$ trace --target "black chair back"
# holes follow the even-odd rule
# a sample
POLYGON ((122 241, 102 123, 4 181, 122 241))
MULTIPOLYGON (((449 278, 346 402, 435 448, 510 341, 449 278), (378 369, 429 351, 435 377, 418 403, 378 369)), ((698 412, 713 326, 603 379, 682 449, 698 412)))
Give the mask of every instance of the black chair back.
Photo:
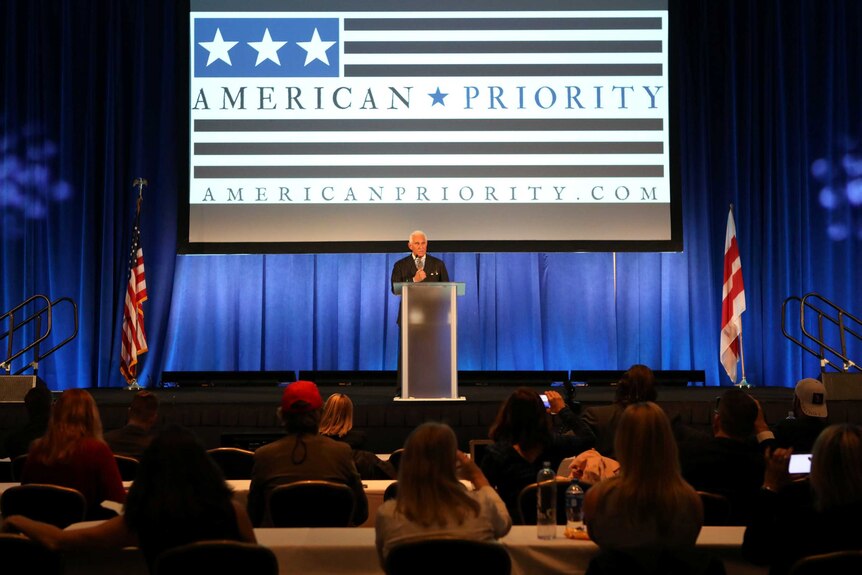
POLYGON ((590 560, 585 575, 726 575, 724 564, 720 559, 701 549, 673 550, 650 548, 649 549, 609 550, 602 551, 590 560))
POLYGON ((132 457, 116 454, 114 455, 120 474, 122 481, 134 481, 139 465, 138 459, 132 457))
POLYGON ((12 468, 10 459, 4 461, 0 461, 0 482, 5 483, 9 483, 15 481, 12 475, 12 468))
POLYGON ((401 458, 403 454, 404 448, 399 448, 392 452, 389 457, 388 462, 392 465, 396 472, 397 472, 400 464, 401 458))
MULTIPOLYGON (((518 499, 518 518, 512 518, 522 525, 535 525, 537 521, 537 493, 538 483, 533 483, 524 487, 519 494, 518 499)), ((556 480, 557 506, 556 520, 558 525, 565 525, 566 521, 565 506, 565 491, 570 484, 570 480, 558 477, 556 480)))
POLYGON ((510 575, 512 568, 511 559, 505 547, 501 543, 458 539, 427 539, 398 545, 392 548, 385 560, 385 571, 387 575, 438 575, 442 573, 449 575, 510 575))
POLYGON ((798 560, 792 567, 788 575, 857 575, 862 573, 862 550, 847 550, 806 557, 798 560))
POLYGON ((27 455, 23 454, 12 459, 11 464, 11 474, 13 482, 20 482, 24 466, 27 460, 27 455))
POLYGON ((394 481, 385 488, 383 495, 383 501, 387 501, 393 499, 397 497, 398 485, 398 481, 394 481))
POLYGON ((24 536, 6 533, 0 533, 0 557, 3 563, 3 573, 9 575, 60 575, 63 571, 63 562, 60 553, 50 551, 34 541, 24 536))
POLYGON ((254 462, 254 452, 248 450, 232 447, 221 447, 208 450, 209 455, 222 471, 226 479, 250 479, 254 462))
POLYGON ((169 549, 161 553, 156 559, 153 570, 154 575, 188 575, 192 573, 220 574, 278 575, 278 563, 273 551, 266 547, 257 544, 226 540, 196 542, 169 549))
POLYGON ((397 478, 397 471, 389 461, 384 461, 375 454, 367 450, 353 449, 353 458, 360 476, 364 480, 385 480, 397 478))
POLYGON ((268 497, 269 514, 274 527, 346 527, 351 525, 354 508, 354 496, 352 491, 346 484, 321 480, 306 480, 279 485, 273 488, 268 497))
POLYGON ((63 529, 70 525, 84 520, 87 507, 86 502, 82 494, 77 490, 60 486, 44 484, 26 484, 11 487, 5 490, 0 497, 0 513, 5 517, 13 515, 21 515, 31 519, 51 524, 63 529))
POLYGON ((732 515, 731 501, 726 496, 721 494, 703 491, 697 491, 703 505, 704 517, 703 525, 708 526, 725 526, 734 524, 731 519, 732 515))

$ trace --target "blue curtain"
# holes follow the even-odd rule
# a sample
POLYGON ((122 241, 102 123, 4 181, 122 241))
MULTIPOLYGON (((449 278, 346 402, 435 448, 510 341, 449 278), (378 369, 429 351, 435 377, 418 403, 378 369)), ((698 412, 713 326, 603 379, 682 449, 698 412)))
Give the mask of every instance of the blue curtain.
MULTIPOLYGON (((819 373, 818 363, 781 334, 781 305, 786 297, 817 291, 859 315, 862 229, 862 3, 854 1, 786 0, 738 1, 690 0, 678 2, 672 47, 685 247, 683 253, 441 253, 452 277, 468 286, 459 303, 459 368, 468 370, 621 369, 638 362, 660 369, 704 369, 710 385, 729 383, 718 362, 723 245, 729 203, 734 203, 748 308, 743 317, 746 376, 755 385, 792 386, 797 379, 819 373)), ((76 340, 39 365, 39 374, 54 388, 125 385, 118 368, 123 297, 135 196, 132 179, 145 176, 142 234, 149 298, 144 305, 150 352, 141 357, 141 384, 156 384, 163 370, 394 369, 397 355, 397 299, 389 293, 389 271, 401 254, 176 256, 177 193, 185 187, 178 176, 177 105, 186 105, 177 84, 176 35, 185 22, 176 20, 174 2, 147 0, 7 0, 0 5, 2 65, 0 76, 0 261, 0 313, 34 293, 71 297, 79 304, 80 332, 76 340)), ((56 339, 72 330, 68 312, 57 310, 56 339)))

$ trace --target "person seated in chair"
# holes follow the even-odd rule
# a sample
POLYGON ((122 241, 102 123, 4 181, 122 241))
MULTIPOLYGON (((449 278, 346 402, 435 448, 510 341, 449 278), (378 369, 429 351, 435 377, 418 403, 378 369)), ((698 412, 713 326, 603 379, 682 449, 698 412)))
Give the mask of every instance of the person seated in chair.
POLYGON ((764 449, 774 446, 774 436, 765 422, 761 408, 756 399, 743 389, 734 387, 726 390, 721 396, 713 417, 713 437, 696 438, 693 434, 679 443, 683 477, 697 490, 725 495, 730 501, 732 524, 745 525, 751 509, 751 501, 760 488, 764 470, 764 449))
POLYGON ((353 428, 353 403, 349 396, 341 393, 334 393, 326 399, 320 423, 319 433, 334 440, 344 442, 351 446, 356 465, 362 479, 374 480, 379 479, 394 479, 397 473, 393 465, 387 461, 381 460, 376 454, 364 449, 365 433, 353 428))
POLYGON ((646 365, 637 364, 631 366, 622 376, 615 387, 615 398, 613 403, 609 405, 595 406, 586 408, 582 416, 585 423, 590 427, 596 438, 595 448, 602 456, 614 458, 614 449, 616 429, 620 418, 627 406, 633 403, 648 401, 655 402, 657 398, 656 383, 653 371, 646 365))
POLYGON ((524 487, 534 482, 545 461, 549 461, 553 469, 557 469, 564 458, 576 455, 591 447, 594 441, 592 433, 579 416, 566 407, 561 394, 551 390, 545 392, 551 407, 546 408, 538 392, 528 387, 519 387, 502 403, 489 432, 489 437, 495 442, 486 449, 481 462, 481 469, 506 504, 511 516, 519 517, 518 497, 524 487), (552 425, 552 413, 567 417, 566 424, 571 433, 554 433, 552 425))
POLYGON ((780 448, 768 451, 762 487, 754 501, 752 516, 745 532, 742 551, 745 558, 759 565, 770 565, 770 575, 783 575, 789 572, 794 563, 804 557, 846 550, 862 550, 862 531, 859 527, 859 518, 862 513, 862 426, 851 424, 836 424, 828 427, 819 435, 813 447, 810 475, 807 480, 790 481, 788 467, 792 449, 780 448))
POLYGON ((125 502, 126 494, 113 453, 103 439, 101 421, 97 405, 89 392, 82 389, 70 389, 64 391, 52 409, 49 425, 44 436, 32 443, 22 471, 21 483, 48 483, 76 489, 83 495, 87 505, 86 519, 101 519, 117 514, 102 506, 102 501, 125 502))
POLYGON ((828 413, 826 401, 826 390, 824 384, 817 379, 807 378, 799 381, 795 387, 792 412, 795 417, 783 419, 774 426, 774 431, 777 445, 781 447, 792 447, 795 453, 811 453, 815 441, 826 426, 828 413))
POLYGON ((178 426, 170 426, 157 436, 143 453, 137 478, 130 488, 123 514, 89 527, 65 530, 20 516, 9 516, 3 525, 4 531, 19 531, 52 550, 119 548, 133 546, 140 547, 151 570, 159 554, 168 549, 196 541, 225 539, 254 543, 256 539, 251 523, 242 505, 237 504, 219 469, 208 457, 203 446, 191 432, 178 426))
POLYGON ((512 520, 503 502, 477 465, 465 454, 457 450, 457 439, 452 429, 444 423, 427 422, 416 428, 407 439, 399 468, 397 497, 383 503, 377 512, 375 528, 376 544, 381 567, 385 567, 385 561, 391 549, 397 545, 423 539, 450 538, 492 541, 505 535, 511 528, 512 520), (469 491, 458 479, 459 472, 462 478, 470 481, 474 489, 469 491))
POLYGON ((159 403, 156 395, 148 391, 139 391, 134 396, 129 406, 127 424, 122 428, 105 433, 104 438, 115 454, 121 455, 138 459, 142 456, 143 452, 152 440, 154 427, 158 419, 158 409, 159 403))
POLYGON ((327 480, 346 484, 354 492, 354 511, 352 523, 359 526, 368 518, 368 505, 360 477, 349 445, 319 434, 319 426, 322 414, 323 401, 316 385, 309 381, 297 381, 287 385, 283 392, 279 413, 287 432, 285 437, 258 448, 255 453, 248 499, 248 511, 254 526, 272 526, 266 503, 269 492, 278 485, 305 480, 327 480))
POLYGON ((664 549, 674 554, 679 550, 694 549, 703 521, 703 507, 699 496, 681 475, 677 447, 668 417, 658 405, 652 402, 632 404, 624 410, 616 432, 614 452, 620 464, 620 475, 602 480, 587 490, 584 501, 584 519, 590 537, 603 552, 611 551, 624 553, 640 562, 657 561, 664 549))
POLYGON ((6 436, 4 444, 5 450, 5 456, 11 459, 27 454, 31 443, 35 440, 42 437, 47 429, 53 400, 51 392, 44 383, 38 383, 25 394, 24 401, 24 406, 27 412, 27 422, 23 425, 14 429, 6 436))

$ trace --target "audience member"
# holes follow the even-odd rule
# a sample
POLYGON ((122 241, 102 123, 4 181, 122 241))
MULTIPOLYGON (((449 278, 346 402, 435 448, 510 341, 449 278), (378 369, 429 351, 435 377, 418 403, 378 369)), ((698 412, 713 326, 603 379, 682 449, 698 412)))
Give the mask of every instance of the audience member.
POLYGON ((550 406, 546 411, 538 392, 530 388, 520 386, 502 404, 490 429, 489 437, 495 442, 486 449, 480 468, 506 504, 511 516, 518 517, 518 495, 525 486, 535 482, 538 471, 543 467, 543 462, 549 461, 553 469, 557 469, 564 458, 578 454, 592 446, 595 438, 580 417, 569 410, 560 394, 554 391, 546 391, 550 406), (565 417, 567 426, 573 433, 555 434, 552 430, 551 413, 565 417))
POLYGON ((394 467, 389 462, 381 460, 377 455, 369 451, 362 449, 365 441, 365 433, 353 428, 353 403, 347 395, 339 393, 334 393, 328 397, 325 403, 320 423, 320 434, 337 441, 341 441, 351 446, 355 463, 362 479, 394 479, 397 473, 394 467))
POLYGON ((339 393, 333 393, 326 400, 320 422, 320 433, 337 441, 345 442, 353 449, 363 449, 365 441, 365 433, 353 428, 353 402, 347 395, 339 393))
POLYGON ((767 466, 762 488, 757 496, 751 522, 746 529, 743 546, 743 556, 758 564, 771 565, 770 575, 782 575, 787 574, 795 561, 807 556, 845 550, 862 550, 862 532, 859 528, 859 518, 862 513, 862 427, 850 423, 828 426, 818 437, 813 447, 811 471, 808 481, 789 481, 788 466, 792 449, 778 448, 767 453, 767 466))
POLYGON ((44 383, 38 383, 25 394, 24 404, 27 414, 27 422, 22 426, 15 428, 6 436, 4 444, 5 455, 11 459, 27 454, 32 441, 43 436, 48 425, 52 403, 52 393, 44 383))
POLYGON ((512 522, 505 505, 476 464, 465 454, 457 450, 457 441, 454 431, 446 424, 429 422, 418 426, 407 439, 399 468, 397 497, 383 503, 377 511, 375 530, 378 555, 382 568, 390 550, 397 545, 418 540, 436 538, 453 538, 483 541, 493 541, 509 532, 512 522), (471 482, 474 490, 470 491, 458 480, 459 471, 461 477, 471 482))
POLYGON ((758 402, 743 389, 734 387, 726 390, 721 396, 713 418, 713 436, 700 438, 692 436, 679 443, 683 477, 697 490, 725 495, 731 502, 731 520, 734 524, 745 525, 750 511, 752 498, 756 495, 762 482, 764 467, 764 448, 774 446, 774 436, 767 426, 758 402))
POLYGON ((782 420, 774 426, 774 431, 777 445, 781 447, 792 447, 795 453, 811 453, 815 440, 826 426, 827 420, 826 390, 824 384, 817 379, 807 378, 796 383, 792 410, 793 418, 787 418, 782 420))
POLYGON ((122 428, 105 433, 104 437, 106 442, 114 453, 139 459, 154 436, 153 429, 158 419, 158 411, 159 401, 155 394, 148 391, 138 391, 133 398, 129 406, 127 424, 122 428))
POLYGON ((126 496, 118 468, 112 452, 103 439, 101 421, 96 403, 90 393, 81 389, 71 389, 63 392, 52 410, 47 430, 43 437, 34 441, 31 446, 22 472, 21 483, 48 483, 72 488, 82 492, 88 507, 87 519, 103 518, 115 514, 100 505, 106 500, 123 503, 126 496))
POLYGON ((248 511, 254 526, 270 526, 271 522, 266 504, 269 492, 276 486, 296 481, 316 479, 346 483, 353 491, 355 501, 353 523, 360 526, 368 517, 367 499, 349 445, 319 434, 319 427, 323 402, 316 385, 308 381, 297 381, 287 385, 284 390, 279 411, 287 432, 285 437, 258 448, 255 455, 248 499, 248 511))
POLYGON ((656 401, 657 394, 654 374, 650 368, 644 365, 637 364, 630 367, 623 375, 617 384, 614 403, 610 405, 589 407, 584 410, 583 420, 591 429, 596 438, 596 448, 602 456, 614 458, 615 433, 622 414, 628 405, 635 403, 647 401, 656 401))
POLYGON ((590 538, 604 551, 619 551, 643 563, 657 559, 663 551, 675 552, 694 548, 703 520, 703 508, 699 496, 681 475, 677 446, 668 417, 658 405, 652 402, 629 404, 620 418, 615 439, 615 453, 620 464, 619 476, 600 481, 587 491, 584 504, 585 521, 590 538))
POLYGON ((131 546, 141 547, 151 571, 156 558, 162 551, 194 541, 227 539, 249 542, 256 542, 252 526, 244 508, 233 500, 231 489, 226 483, 218 467, 209 459, 203 446, 191 432, 178 426, 170 426, 157 436, 143 453, 137 478, 130 488, 123 514, 87 528, 64 530, 19 516, 11 516, 5 521, 5 530, 17 530, 53 550, 117 548, 131 546))

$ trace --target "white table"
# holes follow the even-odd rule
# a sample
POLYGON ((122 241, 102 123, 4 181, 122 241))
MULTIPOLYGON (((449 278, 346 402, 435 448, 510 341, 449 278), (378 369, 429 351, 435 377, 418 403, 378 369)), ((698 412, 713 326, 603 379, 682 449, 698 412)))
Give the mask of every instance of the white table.
MULTIPOLYGON (((272 549, 278 559, 280 575, 384 575, 378 561, 374 540, 374 530, 370 528, 259 528, 254 530, 259 543, 272 549)), ((590 560, 599 550, 591 541, 570 540, 562 537, 562 526, 558 530, 558 537, 553 540, 538 540, 535 526, 514 526, 509 534, 501 540, 511 555, 514 575, 580 575, 585 572, 590 560)), ((138 549, 123 549, 95 553, 73 552, 66 555, 66 571, 67 575, 86 574, 97 575, 115 573, 126 575, 147 575, 147 568, 138 549)), ((723 560, 728 575, 766 575, 767 569, 748 564, 741 558, 740 551, 744 527, 704 527, 698 540, 698 547, 707 550, 723 560)))
MULTIPOLYGON (((363 481, 369 505, 369 518, 362 528, 259 528, 254 530, 259 543, 272 549, 278 558, 281 574, 324 575, 382 575, 375 549, 373 524, 377 509, 382 502, 384 492, 391 480, 363 481)), ((571 540, 564 538, 561 526, 555 540, 538 540, 535 526, 513 526, 512 530, 502 541, 509 551, 513 564, 513 575, 556 574, 578 575, 585 572, 590 560, 597 552, 597 546, 591 541, 571 540)), ((126 575, 148 575, 145 563, 137 549, 68 553, 66 573, 70 574, 79 573, 122 573, 126 575)), ((728 527, 703 527, 697 544, 723 560, 728 575, 764 575, 768 570, 748 563, 740 556, 744 526, 728 527)), ((247 500, 249 480, 229 480, 236 496, 242 501, 247 500)), ((9 487, 18 483, 0 483, 0 493, 9 487)))

